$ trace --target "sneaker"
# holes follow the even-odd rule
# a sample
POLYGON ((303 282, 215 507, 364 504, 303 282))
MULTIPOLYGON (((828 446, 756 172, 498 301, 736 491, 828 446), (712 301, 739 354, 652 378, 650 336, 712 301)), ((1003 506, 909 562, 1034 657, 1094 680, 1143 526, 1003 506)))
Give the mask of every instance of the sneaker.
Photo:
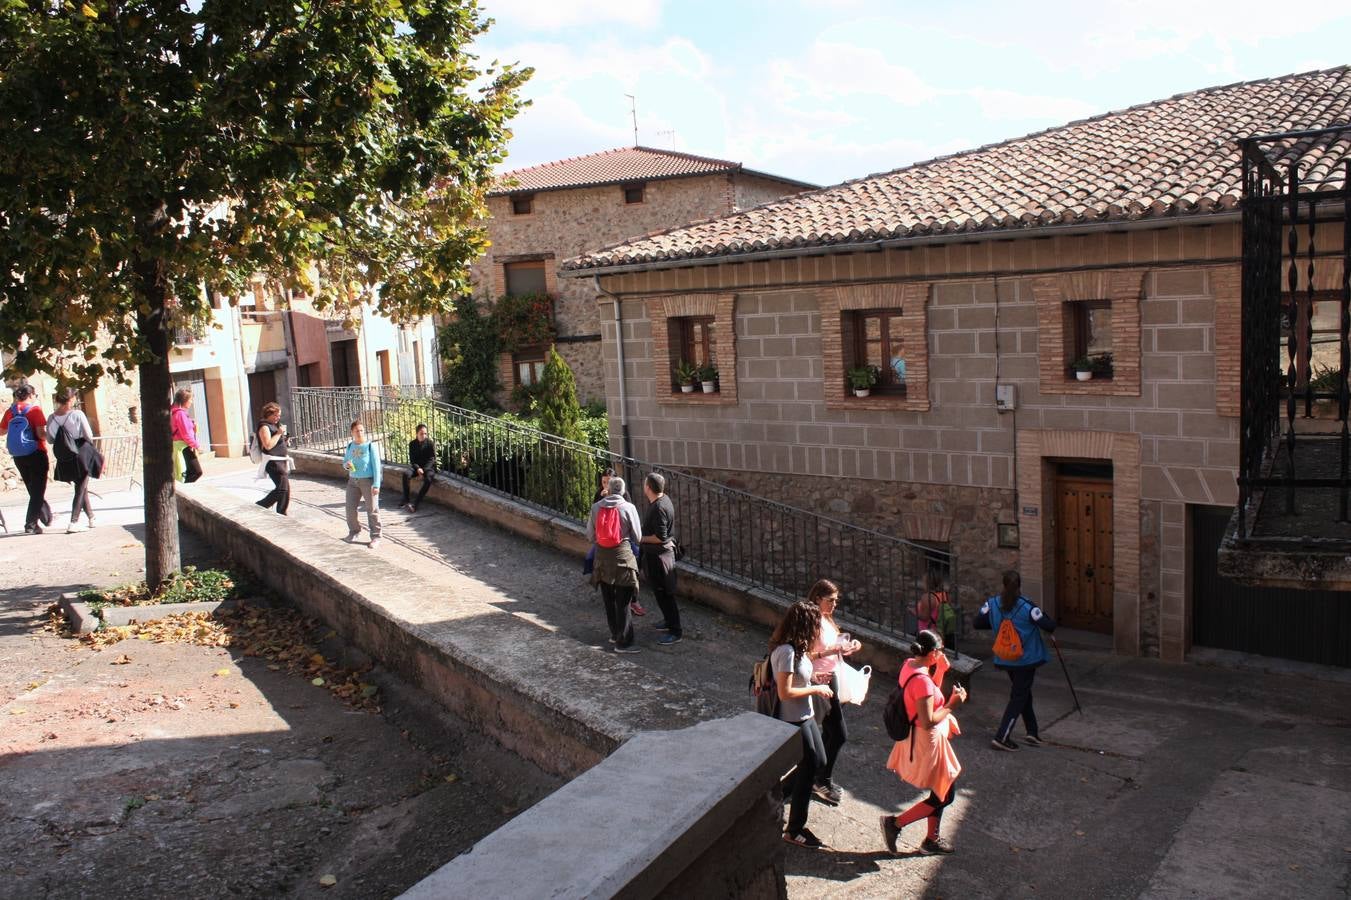
POLYGON ((812 794, 820 801, 830 806, 838 806, 842 798, 841 790, 829 782, 822 784, 814 784, 812 790, 812 794))
POLYGON ((404 508, 407 512, 412 513, 416 512, 415 508, 411 502, 404 503, 404 508))
POLYGON ((658 640, 657 644, 664 646, 670 646, 681 642, 682 636, 677 634, 669 633, 658 640))
POLYGON ((636 600, 633 600, 630 607, 632 615, 637 616, 646 616, 646 609, 636 600))
POLYGON ((608 639, 609 643, 614 644, 618 643, 617 642, 617 638, 613 635, 611 635, 608 639))
POLYGON ((351 532, 342 539, 349 544, 354 542, 358 536, 360 532, 351 532))
POLYGON ((805 827, 796 833, 785 832, 782 839, 791 844, 810 849, 825 849, 826 845, 808 829, 805 827))
POLYGON ((653 626, 655 630, 662 631, 668 631, 670 630, 665 620, 662 620, 653 626))
POLYGON ((881 816, 880 823, 885 845, 888 851, 893 854, 897 853, 897 843, 901 828, 896 824, 894 815, 889 814, 881 816))
POLYGON ((1046 742, 1036 735, 1027 734, 1024 738, 1024 743, 1031 746, 1043 746, 1046 742))
POLYGON ((86 516, 87 521, 86 528, 93 530, 96 526, 94 517, 91 515, 86 516))
POLYGON ((370 550, 378 549, 381 543, 381 538, 374 538, 370 541, 368 546, 370 550))
POLYGON ((623 646, 615 646, 615 652, 618 653, 632 654, 640 652, 640 647, 633 644, 623 646))
POLYGON ((71 522, 66 529, 66 534, 83 532, 88 530, 88 526, 78 522, 71 522))
POLYGON ((996 738, 991 741, 991 745, 994 749, 1004 751, 1017 751, 1019 747, 1011 738, 1007 738, 1002 741, 996 738))
POLYGON ((933 854, 950 854, 955 851, 951 843, 941 837, 938 838, 927 838, 921 843, 920 848, 922 852, 933 854))

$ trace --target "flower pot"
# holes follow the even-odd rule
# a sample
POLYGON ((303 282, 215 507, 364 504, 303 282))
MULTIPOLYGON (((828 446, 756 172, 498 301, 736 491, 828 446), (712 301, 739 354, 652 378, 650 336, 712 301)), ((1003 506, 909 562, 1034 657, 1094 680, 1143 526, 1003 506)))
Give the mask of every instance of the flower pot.
POLYGON ((682 393, 692 393, 694 390, 694 384, 683 384, 679 387, 682 393))
POLYGON ((870 396, 870 388, 854 388, 853 391, 854 395, 861 398, 870 396))
POLYGON ((1090 381, 1093 377, 1093 372, 1086 370, 1080 371, 1076 370, 1075 375, 1078 381, 1090 381))
POLYGON ((702 391, 705 393, 713 393, 716 389, 716 383, 712 381, 701 381, 702 391))

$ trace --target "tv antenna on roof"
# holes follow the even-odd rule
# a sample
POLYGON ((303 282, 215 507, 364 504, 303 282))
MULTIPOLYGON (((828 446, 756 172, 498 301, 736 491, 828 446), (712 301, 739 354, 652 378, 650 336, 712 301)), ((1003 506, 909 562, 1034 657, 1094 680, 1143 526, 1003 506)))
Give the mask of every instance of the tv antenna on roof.
POLYGON ((633 130, 633 146, 637 147, 639 143, 638 140, 638 129, 636 115, 636 99, 634 95, 628 94, 624 94, 630 101, 633 130))

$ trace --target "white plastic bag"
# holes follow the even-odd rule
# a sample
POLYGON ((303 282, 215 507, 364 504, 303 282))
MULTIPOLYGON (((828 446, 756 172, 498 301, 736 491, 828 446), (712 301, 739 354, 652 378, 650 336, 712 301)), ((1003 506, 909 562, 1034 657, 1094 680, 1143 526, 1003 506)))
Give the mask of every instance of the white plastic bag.
POLYGON ((865 665, 860 669, 856 669, 842 659, 837 664, 834 670, 839 691, 838 696, 841 703, 849 703, 860 705, 864 702, 870 684, 871 666, 865 665))

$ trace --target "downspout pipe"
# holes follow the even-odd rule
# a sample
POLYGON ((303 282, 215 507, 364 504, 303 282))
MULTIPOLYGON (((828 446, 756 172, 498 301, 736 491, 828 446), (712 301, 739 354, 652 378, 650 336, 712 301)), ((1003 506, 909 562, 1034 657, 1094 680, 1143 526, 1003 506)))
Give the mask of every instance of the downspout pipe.
POLYGON ((626 460, 633 458, 631 439, 629 428, 626 390, 622 303, 620 298, 602 288, 600 284, 599 275, 594 275, 593 284, 598 295, 609 298, 613 304, 616 333, 619 405, 621 431, 622 453, 626 460))

